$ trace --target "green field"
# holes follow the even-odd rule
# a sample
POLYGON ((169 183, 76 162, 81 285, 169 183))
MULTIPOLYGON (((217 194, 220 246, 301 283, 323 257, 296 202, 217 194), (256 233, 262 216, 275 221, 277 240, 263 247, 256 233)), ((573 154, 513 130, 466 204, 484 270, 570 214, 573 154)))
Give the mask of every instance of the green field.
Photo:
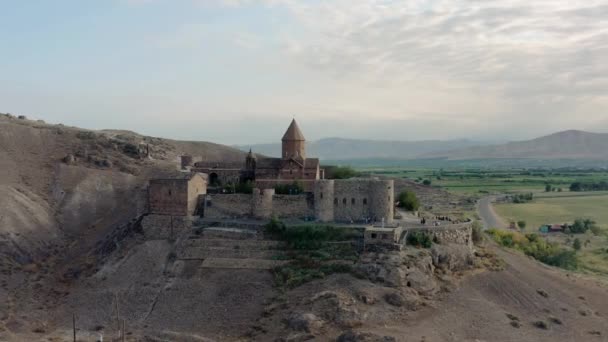
POLYGON ((548 184, 557 189, 561 188, 566 193, 573 182, 596 182, 608 180, 608 172, 604 170, 559 169, 555 170, 534 169, 439 169, 392 167, 364 167, 356 169, 358 171, 375 175, 382 175, 390 177, 407 179, 421 183, 425 180, 431 181, 431 186, 440 187, 452 192, 480 195, 491 193, 520 192, 529 192, 540 193, 545 191, 545 186, 548 184))
POLYGON ((571 223, 577 218, 589 218, 597 222, 600 227, 608 228, 608 194, 602 192, 601 194, 591 193, 565 193, 559 194, 551 193, 538 195, 531 203, 517 204, 512 203, 495 205, 496 212, 506 220, 513 221, 524 220, 527 224, 527 230, 534 231, 543 224, 556 224, 571 223))
MULTIPOLYGON (((538 227, 543 224, 555 224, 571 223, 577 218, 589 218, 593 220, 607 232, 608 228, 608 196, 606 192, 598 193, 589 192, 585 193, 554 193, 540 194, 531 203, 517 204, 498 204, 494 206, 497 213, 506 220, 515 222, 520 220, 527 221, 526 232, 538 232, 538 227)), ((608 277, 608 239, 607 235, 594 236, 590 231, 584 234, 568 235, 559 233, 546 235, 548 239, 570 247, 574 238, 579 238, 585 245, 579 253, 580 269, 608 277)))

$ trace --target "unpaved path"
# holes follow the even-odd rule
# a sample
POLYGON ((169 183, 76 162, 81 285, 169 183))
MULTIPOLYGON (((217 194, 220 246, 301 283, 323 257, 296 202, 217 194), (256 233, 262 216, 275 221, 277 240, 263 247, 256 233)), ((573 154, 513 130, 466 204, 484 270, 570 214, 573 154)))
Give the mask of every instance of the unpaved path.
POLYGON ((508 226, 504 221, 495 211, 492 204, 497 198, 496 196, 490 196, 482 198, 478 201, 477 206, 477 211, 482 220, 485 229, 496 228, 507 228, 508 226))

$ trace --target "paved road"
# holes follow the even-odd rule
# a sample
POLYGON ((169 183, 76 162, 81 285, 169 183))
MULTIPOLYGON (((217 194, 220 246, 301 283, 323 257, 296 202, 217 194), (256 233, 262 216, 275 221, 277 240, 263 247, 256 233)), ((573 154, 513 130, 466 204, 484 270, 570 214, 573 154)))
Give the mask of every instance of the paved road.
POLYGON ((477 206, 477 211, 482 220, 484 225, 484 229, 495 228, 508 228, 507 224, 497 215, 493 208, 492 203, 496 200, 497 196, 489 196, 483 198, 478 201, 477 206))

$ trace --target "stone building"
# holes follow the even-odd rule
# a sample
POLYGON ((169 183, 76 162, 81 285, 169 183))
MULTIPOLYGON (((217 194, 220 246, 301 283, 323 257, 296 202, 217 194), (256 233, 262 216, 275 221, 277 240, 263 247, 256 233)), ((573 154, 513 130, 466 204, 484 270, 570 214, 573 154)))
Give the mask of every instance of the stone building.
MULTIPOLYGON (((209 185, 217 185, 234 184, 247 181, 254 181, 256 187, 262 189, 272 189, 279 184, 290 184, 297 180, 306 191, 313 191, 314 181, 324 177, 318 158, 307 158, 306 151, 306 140, 294 118, 282 138, 282 154, 280 158, 274 158, 258 157, 250 150, 243 162, 195 161, 193 156, 182 156, 182 169, 190 168, 193 172, 199 172, 209 174, 209 185)), ((203 159, 199 157, 195 159, 203 159)))
POLYGON ((248 218, 267 219, 273 216, 284 219, 294 219, 311 220, 323 222, 366 223, 381 222, 392 223, 394 215, 394 181, 374 178, 357 178, 345 180, 318 180, 313 183, 313 191, 295 195, 281 195, 275 194, 274 189, 254 189, 253 194, 207 194, 204 198, 205 205, 203 211, 204 217, 218 219, 248 218))
POLYGON ((157 179, 150 180, 148 191, 148 195, 149 213, 162 215, 189 216, 195 215, 197 208, 200 196, 206 194, 207 190, 207 180, 206 175, 199 173, 188 173, 175 178, 157 179))
POLYGON ((182 169, 190 170, 191 178, 154 180, 150 182, 150 212, 155 213, 173 215, 203 215, 204 217, 217 219, 244 218, 267 219, 273 216, 281 218, 311 220, 325 222, 368 223, 379 222, 392 223, 394 214, 394 180, 382 180, 375 178, 362 178, 343 180, 325 180, 318 158, 308 158, 305 145, 305 139, 295 120, 292 121, 282 138, 282 154, 280 158, 259 158, 250 150, 243 163, 235 163, 200 161, 190 156, 183 156, 181 162, 182 169), (255 187, 252 194, 207 193, 207 183, 211 186, 234 184, 251 180, 255 187), (302 185, 304 193, 286 195, 275 193, 275 186, 282 184, 290 184, 295 181, 302 185))

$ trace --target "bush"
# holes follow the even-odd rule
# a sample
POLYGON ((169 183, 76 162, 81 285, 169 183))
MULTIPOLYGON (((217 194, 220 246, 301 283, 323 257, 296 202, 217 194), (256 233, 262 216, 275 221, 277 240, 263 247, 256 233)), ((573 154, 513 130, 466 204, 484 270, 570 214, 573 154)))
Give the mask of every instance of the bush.
POLYGON ((426 179, 423 181, 423 185, 430 186, 432 183, 430 179, 426 179))
POLYGON ((411 191, 405 191, 401 192, 398 197, 399 205, 399 207, 403 208, 409 211, 415 211, 419 209, 420 204, 418 199, 415 193, 411 191))
POLYGON ((346 166, 342 167, 338 166, 336 167, 330 167, 325 169, 325 171, 330 174, 329 175, 331 179, 347 179, 359 176, 359 173, 349 166, 346 166))
POLYGON ((303 186, 299 182, 295 181, 291 184, 277 184, 275 187, 275 192, 276 194, 287 195, 295 195, 300 194, 304 192, 303 186))
POLYGON ((249 194, 253 193, 253 190, 254 186, 253 182, 248 180, 249 181, 243 182, 239 182, 235 187, 235 192, 238 193, 249 194))
POLYGON ((483 241, 483 235, 482 230, 483 232, 483 226, 481 222, 479 221, 475 221, 472 225, 472 239, 474 244, 478 244, 483 241))
POLYGON ((413 232, 412 232, 407 236, 407 240, 408 244, 413 246, 425 248, 430 248, 432 245, 432 240, 429 234, 423 232, 415 231, 413 232))
POLYGON ((286 228, 285 224, 279 220, 274 216, 273 216, 268 224, 265 225, 265 232, 270 235, 276 238, 278 238, 282 237, 284 232, 285 232, 286 228))
POLYGON ((288 227, 274 216, 265 227, 265 232, 275 238, 286 242, 287 246, 292 249, 303 250, 312 250, 317 249, 325 245, 329 241, 342 241, 354 239, 357 233, 350 229, 346 228, 341 228, 325 225, 307 225, 288 227))
POLYGON ((527 193, 525 194, 517 194, 512 197, 512 202, 515 203, 525 203, 529 202, 533 200, 533 193, 527 193))
POLYGON ((521 220, 517 222, 518 227, 522 230, 524 230, 526 226, 526 221, 521 220))
POLYGON ((530 234, 524 235, 520 233, 502 230, 492 229, 486 232, 491 235, 496 242, 506 247, 514 248, 522 251, 527 255, 532 257, 546 264, 566 269, 572 270, 578 268, 578 260, 575 252, 560 247, 555 243, 550 243, 540 238, 535 234, 530 234))
POLYGON ((575 251, 579 251, 580 250, 582 246, 581 242, 579 238, 575 238, 573 242, 573 247, 575 251))
POLYGON ((595 234, 596 232, 600 232, 599 228, 596 226, 596 222, 590 219, 587 219, 577 218, 572 225, 568 227, 571 233, 576 234, 582 234, 590 230, 595 234))

